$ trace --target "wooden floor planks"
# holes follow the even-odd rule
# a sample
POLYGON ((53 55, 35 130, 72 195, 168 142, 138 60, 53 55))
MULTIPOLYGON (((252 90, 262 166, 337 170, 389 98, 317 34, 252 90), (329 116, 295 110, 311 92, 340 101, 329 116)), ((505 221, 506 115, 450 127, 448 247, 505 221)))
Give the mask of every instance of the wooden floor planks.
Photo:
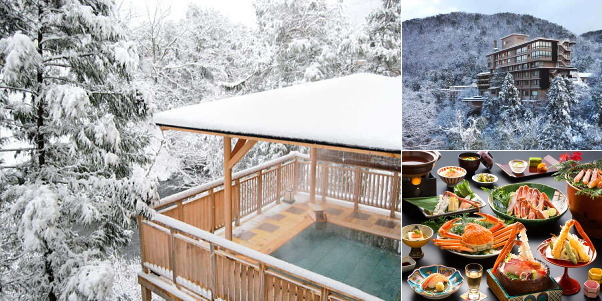
MULTIPOLYGON (((291 205, 280 206, 278 212, 273 209, 255 218, 264 218, 256 226, 248 230, 246 234, 239 237, 234 237, 233 241, 264 253, 269 254, 274 251, 311 225, 313 221, 308 214, 309 208, 307 202, 297 202, 291 205)), ((360 210, 359 213, 354 213, 353 208, 339 205, 328 202, 322 205, 327 215, 328 222, 341 226, 354 229, 397 240, 401 240, 401 223, 399 219, 390 217, 386 215, 370 212, 360 210)))

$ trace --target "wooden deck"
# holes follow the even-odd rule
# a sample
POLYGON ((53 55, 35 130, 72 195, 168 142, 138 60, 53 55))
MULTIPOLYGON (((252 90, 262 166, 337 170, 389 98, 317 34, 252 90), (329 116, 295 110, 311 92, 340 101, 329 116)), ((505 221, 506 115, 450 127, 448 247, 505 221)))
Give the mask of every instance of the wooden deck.
MULTIPOLYGON (((243 224, 239 229, 235 229, 233 241, 266 254, 271 253, 303 231, 314 222, 308 215, 309 208, 306 194, 297 194, 296 198, 298 201, 291 205, 283 204, 277 206, 243 224)), ((401 223, 399 219, 390 217, 386 215, 363 211, 354 212, 352 207, 338 205, 327 201, 324 206, 328 222, 341 226, 401 241, 401 223)))

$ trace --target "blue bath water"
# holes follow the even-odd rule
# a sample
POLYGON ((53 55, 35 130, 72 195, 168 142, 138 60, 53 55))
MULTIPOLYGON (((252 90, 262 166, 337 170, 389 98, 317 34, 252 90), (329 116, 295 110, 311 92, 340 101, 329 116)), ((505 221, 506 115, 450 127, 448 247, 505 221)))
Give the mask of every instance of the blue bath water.
POLYGON ((272 256, 344 283, 385 300, 400 300, 401 272, 401 258, 396 252, 399 242, 397 241, 342 227, 329 223, 312 225, 272 253, 272 256))

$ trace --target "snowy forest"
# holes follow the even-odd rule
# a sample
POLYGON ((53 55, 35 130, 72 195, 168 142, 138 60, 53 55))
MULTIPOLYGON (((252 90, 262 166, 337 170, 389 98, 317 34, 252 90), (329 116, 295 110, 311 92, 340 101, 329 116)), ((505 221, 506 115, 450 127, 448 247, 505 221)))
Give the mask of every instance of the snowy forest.
MULTIPOLYGON (((170 20, 168 8, 145 11, 145 21, 134 25, 118 11, 114 0, 1 0, 0 5, 0 300, 140 300, 140 289, 136 282, 136 273, 140 270, 136 229, 136 216, 152 217, 151 204, 167 194, 221 177, 222 142, 219 138, 192 134, 161 132, 150 122, 154 113, 176 107, 361 72, 397 76, 401 74, 401 28, 399 0, 382 0, 361 25, 351 23, 343 11, 344 1, 306 0, 254 0, 256 25, 247 26, 236 23, 212 9, 188 6, 185 19, 170 20)), ((292 147, 278 144, 258 143, 236 168, 242 169, 290 152, 292 147)))
POLYGON ((602 32, 597 28, 578 36, 559 25, 528 15, 505 13, 490 15, 458 12, 402 22, 403 111, 403 147, 411 149, 602 149, 602 37, 602 32), (575 81, 558 77, 551 84, 546 100, 535 105, 520 101, 518 93, 512 79, 505 74, 496 75, 497 86, 502 88, 500 94, 485 101, 480 111, 461 101, 462 97, 473 96, 477 93, 476 89, 459 95, 458 99, 450 99, 440 90, 455 85, 469 85, 476 82, 475 78, 478 73, 487 71, 486 55, 493 51, 493 41, 513 33, 527 34, 530 38, 541 37, 570 40, 576 42, 572 49, 571 65, 580 72, 591 73, 592 77, 587 82, 575 81))

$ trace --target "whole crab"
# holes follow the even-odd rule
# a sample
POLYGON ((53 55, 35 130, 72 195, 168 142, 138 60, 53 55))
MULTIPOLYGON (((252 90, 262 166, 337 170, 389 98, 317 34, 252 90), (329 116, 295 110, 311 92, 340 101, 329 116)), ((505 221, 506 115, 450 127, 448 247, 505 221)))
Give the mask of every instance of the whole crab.
POLYGON ((433 240, 435 245, 442 249, 446 249, 471 253, 493 249, 501 248, 507 241, 513 228, 518 224, 514 223, 505 227, 503 221, 491 215, 484 213, 475 213, 484 218, 476 220, 480 222, 486 222, 494 225, 489 229, 476 223, 470 223, 466 224, 462 235, 458 235, 450 232, 453 227, 457 225, 456 223, 460 218, 453 219, 442 225, 438 232, 441 237, 433 240))

